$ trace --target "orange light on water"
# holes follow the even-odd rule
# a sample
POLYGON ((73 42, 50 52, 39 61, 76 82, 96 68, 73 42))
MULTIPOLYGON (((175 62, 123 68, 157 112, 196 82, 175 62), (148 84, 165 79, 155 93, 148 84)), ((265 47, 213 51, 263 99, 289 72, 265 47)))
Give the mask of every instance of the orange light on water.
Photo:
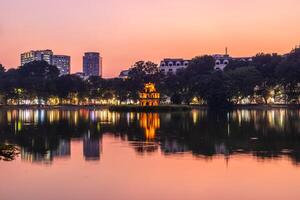
POLYGON ((159 127, 160 129, 160 121, 159 114, 157 113, 142 113, 141 116, 140 121, 140 125, 145 131, 145 135, 146 139, 151 140, 155 139, 156 133, 156 131, 159 127))

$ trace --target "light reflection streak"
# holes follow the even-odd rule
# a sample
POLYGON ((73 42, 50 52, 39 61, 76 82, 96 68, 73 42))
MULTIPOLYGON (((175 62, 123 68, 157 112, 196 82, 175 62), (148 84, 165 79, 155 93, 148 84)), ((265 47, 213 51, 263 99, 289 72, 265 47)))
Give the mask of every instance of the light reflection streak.
POLYGON ((151 140, 155 139, 156 133, 156 131, 159 127, 160 129, 160 121, 159 114, 157 113, 142 113, 139 122, 140 120, 140 125, 145 131, 145 136, 147 140, 151 140))

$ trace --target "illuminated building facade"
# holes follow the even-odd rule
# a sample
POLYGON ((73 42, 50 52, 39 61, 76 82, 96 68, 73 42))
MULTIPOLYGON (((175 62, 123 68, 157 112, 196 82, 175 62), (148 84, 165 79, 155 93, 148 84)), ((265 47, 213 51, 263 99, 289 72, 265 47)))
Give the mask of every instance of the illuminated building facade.
POLYGON ((52 64, 58 68, 60 72, 60 75, 65 75, 70 74, 70 56, 62 55, 54 55, 52 59, 52 64))
POLYGON ((156 89, 155 84, 151 83, 146 83, 142 92, 140 92, 139 97, 140 97, 139 102, 140 100, 140 105, 145 106, 158 106, 160 102, 160 94, 156 89))
POLYGON ((27 52, 21 54, 21 64, 22 66, 27 63, 29 63, 35 61, 42 61, 42 60, 47 62, 48 64, 52 64, 53 53, 52 50, 39 50, 35 51, 31 51, 27 52))
POLYGON ((99 53, 95 52, 87 52, 83 57, 83 72, 85 75, 86 76, 98 76, 102 77, 102 58, 101 58, 99 53))

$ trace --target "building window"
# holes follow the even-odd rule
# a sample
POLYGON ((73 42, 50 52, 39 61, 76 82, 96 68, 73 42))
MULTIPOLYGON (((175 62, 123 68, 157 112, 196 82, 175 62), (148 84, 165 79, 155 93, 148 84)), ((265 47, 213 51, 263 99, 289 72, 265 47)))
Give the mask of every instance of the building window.
POLYGON ((174 70, 170 69, 169 68, 169 72, 172 72, 174 70))
POLYGON ((174 63, 170 62, 169 61, 168 66, 172 67, 170 66, 173 66, 173 64, 174 63))
POLYGON ((181 64, 182 63, 178 62, 177 61, 176 66, 181 66, 181 64))

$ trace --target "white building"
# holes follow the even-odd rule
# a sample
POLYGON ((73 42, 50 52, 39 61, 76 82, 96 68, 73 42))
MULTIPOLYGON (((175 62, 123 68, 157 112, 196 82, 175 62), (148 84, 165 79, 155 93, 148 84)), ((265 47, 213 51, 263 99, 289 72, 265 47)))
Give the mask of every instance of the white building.
POLYGON ((252 57, 230 57, 230 56, 226 54, 225 55, 215 54, 217 55, 212 55, 212 57, 213 57, 215 61, 215 65, 214 69, 217 70, 221 70, 223 71, 228 64, 233 61, 239 61, 250 62, 252 61, 252 57))
POLYGON ((215 65, 214 69, 217 70, 224 70, 224 69, 229 63, 232 58, 228 55, 214 54, 216 55, 212 55, 212 57, 213 57, 215 61, 215 65))
POLYGON ((159 67, 160 72, 164 73, 165 74, 170 74, 168 73, 176 74, 178 70, 182 69, 187 68, 189 64, 189 60, 185 60, 180 58, 181 59, 176 59, 166 58, 161 61, 159 67))
POLYGON ((22 66, 27 63, 29 63, 35 61, 40 61, 44 60, 45 61, 49 64, 52 64, 52 60, 53 54, 52 50, 46 49, 48 50, 39 50, 35 51, 31 50, 32 51, 26 52, 21 54, 21 64, 22 66))

